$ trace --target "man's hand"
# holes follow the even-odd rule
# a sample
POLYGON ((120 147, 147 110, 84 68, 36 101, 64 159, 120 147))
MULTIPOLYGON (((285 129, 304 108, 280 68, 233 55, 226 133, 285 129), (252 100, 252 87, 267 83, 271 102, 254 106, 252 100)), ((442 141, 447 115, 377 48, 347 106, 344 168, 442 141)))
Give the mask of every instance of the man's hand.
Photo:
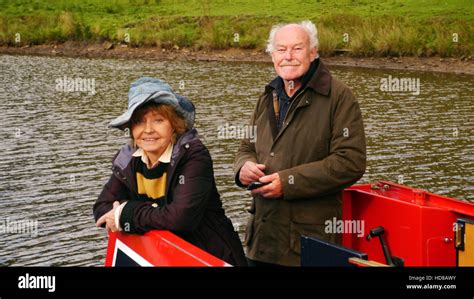
POLYGON ((247 160, 240 170, 239 177, 240 182, 244 185, 248 185, 253 182, 259 180, 260 178, 265 176, 266 175, 262 172, 265 168, 265 164, 257 164, 253 162, 247 160))
POLYGON ((98 219, 97 223, 96 221, 96 226, 99 227, 103 224, 105 223, 107 232, 111 231, 113 232, 118 231, 118 229, 115 224, 115 218, 114 214, 115 210, 120 204, 118 201, 114 201, 112 210, 111 210, 98 219))
POLYGON ((278 198, 283 197, 283 191, 281 181, 278 173, 272 173, 274 174, 267 175, 260 178, 259 181, 263 183, 268 183, 268 184, 256 189, 252 190, 252 194, 260 194, 265 198, 278 198))

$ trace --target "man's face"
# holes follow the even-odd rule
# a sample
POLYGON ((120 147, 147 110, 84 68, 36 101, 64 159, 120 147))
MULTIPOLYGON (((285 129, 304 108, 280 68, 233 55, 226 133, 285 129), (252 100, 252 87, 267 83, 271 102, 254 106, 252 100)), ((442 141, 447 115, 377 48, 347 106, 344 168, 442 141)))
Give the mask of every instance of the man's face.
POLYGON ((306 73, 309 68, 312 61, 316 58, 317 50, 314 48, 310 49, 309 38, 306 32, 300 26, 294 25, 289 25, 280 29, 275 35, 274 42, 275 49, 272 53, 272 60, 277 74, 283 79, 288 81, 291 80, 297 80, 306 73))

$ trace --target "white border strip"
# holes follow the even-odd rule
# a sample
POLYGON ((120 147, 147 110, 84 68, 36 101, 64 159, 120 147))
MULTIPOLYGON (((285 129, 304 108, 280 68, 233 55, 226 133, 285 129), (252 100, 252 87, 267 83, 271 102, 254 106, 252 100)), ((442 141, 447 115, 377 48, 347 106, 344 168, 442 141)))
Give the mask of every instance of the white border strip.
POLYGON ((124 243, 117 238, 116 240, 113 257, 112 266, 116 266, 115 262, 116 264, 117 251, 119 248, 129 257, 136 262, 141 266, 146 267, 153 267, 154 265, 149 262, 129 247, 124 243))

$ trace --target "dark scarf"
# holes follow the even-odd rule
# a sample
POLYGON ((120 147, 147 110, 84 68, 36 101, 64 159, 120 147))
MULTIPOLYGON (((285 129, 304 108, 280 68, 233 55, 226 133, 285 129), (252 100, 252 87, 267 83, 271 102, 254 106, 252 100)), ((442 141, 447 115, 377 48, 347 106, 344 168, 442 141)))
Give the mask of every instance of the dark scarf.
POLYGON ((312 77, 316 71, 318 67, 319 63, 319 56, 311 63, 309 69, 301 78, 301 87, 294 93, 292 97, 289 97, 285 91, 283 79, 279 76, 276 83, 275 90, 277 94, 279 99, 279 103, 280 111, 277 125, 277 129, 279 130, 284 119, 287 113, 292 100, 303 90, 312 77))

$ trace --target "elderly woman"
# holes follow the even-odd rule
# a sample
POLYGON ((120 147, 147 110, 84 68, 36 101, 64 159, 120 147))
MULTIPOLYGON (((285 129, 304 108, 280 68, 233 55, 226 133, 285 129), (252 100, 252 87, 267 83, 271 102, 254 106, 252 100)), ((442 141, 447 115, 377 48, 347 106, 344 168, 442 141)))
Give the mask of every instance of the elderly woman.
POLYGON ((155 229, 170 230, 189 242, 232 265, 241 266, 247 265, 240 240, 230 221, 225 215, 216 186, 211 158, 208 150, 197 137, 197 131, 193 128, 195 111, 192 103, 185 98, 174 94, 170 86, 161 80, 150 78, 142 78, 132 83, 128 96, 128 110, 108 125, 122 130, 129 128, 132 136, 133 145, 126 145, 118 152, 113 160, 112 175, 104 187, 93 208, 96 225, 111 231, 121 231, 140 234, 155 229))

